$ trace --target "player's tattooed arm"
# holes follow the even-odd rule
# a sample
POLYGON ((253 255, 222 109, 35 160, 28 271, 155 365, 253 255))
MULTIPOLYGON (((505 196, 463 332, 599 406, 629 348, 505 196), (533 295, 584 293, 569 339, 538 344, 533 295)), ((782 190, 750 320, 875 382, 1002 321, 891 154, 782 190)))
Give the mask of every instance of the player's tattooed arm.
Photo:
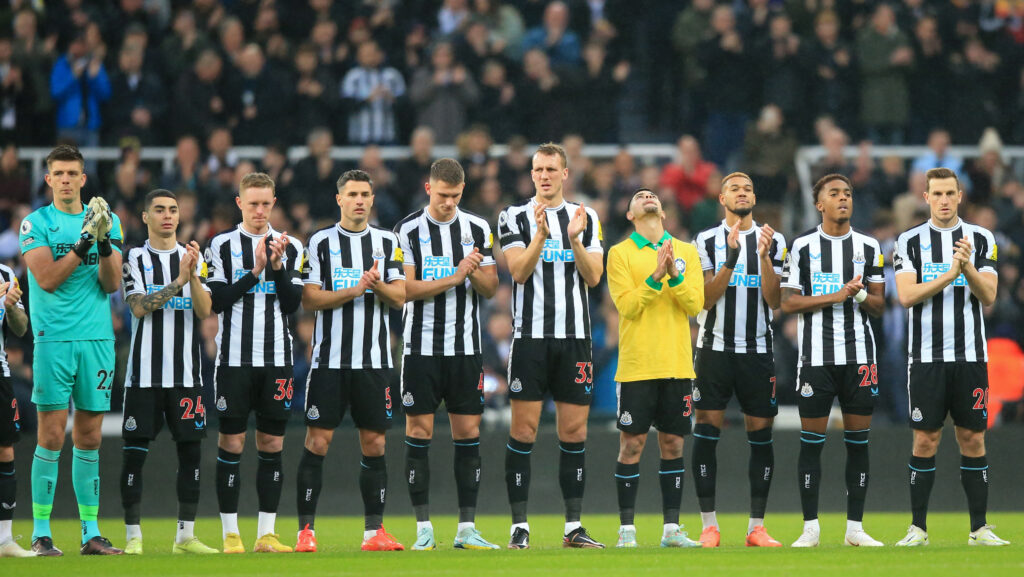
POLYGON ((173 282, 165 286, 159 291, 147 295, 133 294, 128 296, 126 301, 135 317, 140 318, 161 308, 182 289, 177 278, 173 282))
POLYGON ((8 326, 13 333, 19 337, 25 334, 27 330, 28 320, 25 310, 18 304, 22 294, 16 278, 10 282, 0 283, 0 295, 2 295, 2 303, 6 311, 6 315, 5 319, 8 326))

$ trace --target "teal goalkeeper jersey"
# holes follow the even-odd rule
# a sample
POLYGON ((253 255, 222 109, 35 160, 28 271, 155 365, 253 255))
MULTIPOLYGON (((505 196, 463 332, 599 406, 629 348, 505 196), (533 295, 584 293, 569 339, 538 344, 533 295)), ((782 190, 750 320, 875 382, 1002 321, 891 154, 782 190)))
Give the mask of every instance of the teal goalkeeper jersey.
MULTIPOLYGON (((108 297, 98 279, 99 258, 97 247, 93 246, 84 262, 51 294, 40 287, 30 270, 28 275, 30 320, 35 342, 99 340, 113 340, 112 316, 108 297)), ((69 253, 80 237, 85 211, 74 215, 61 212, 52 203, 33 212, 22 221, 20 229, 20 244, 22 255, 36 248, 50 248, 55 261, 69 253)), ((114 249, 121 253, 123 234, 119 218, 112 213, 111 243, 114 249)))

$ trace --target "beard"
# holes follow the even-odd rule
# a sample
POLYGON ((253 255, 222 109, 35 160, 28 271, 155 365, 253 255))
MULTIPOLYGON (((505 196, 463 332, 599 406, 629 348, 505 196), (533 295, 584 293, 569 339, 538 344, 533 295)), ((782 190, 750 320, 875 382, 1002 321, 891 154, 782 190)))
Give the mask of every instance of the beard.
POLYGON ((730 211, 741 218, 743 218, 752 213, 753 207, 749 207, 730 209, 730 211))

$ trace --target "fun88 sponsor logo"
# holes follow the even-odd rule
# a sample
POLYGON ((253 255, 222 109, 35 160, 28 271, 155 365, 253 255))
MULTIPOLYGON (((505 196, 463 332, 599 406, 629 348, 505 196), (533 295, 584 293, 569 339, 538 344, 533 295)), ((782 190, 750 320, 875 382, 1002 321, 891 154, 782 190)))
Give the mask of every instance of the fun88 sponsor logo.
POLYGON ((574 262, 574 252, 570 249, 563 249, 561 240, 557 239, 546 239, 542 250, 541 257, 544 262, 574 262))
MULTIPOLYGON (((250 294, 259 293, 276 294, 276 283, 273 281, 266 281, 264 276, 262 274, 258 283, 247 292, 250 294)), ((251 271, 238 269, 235 271, 234 276, 235 283, 251 271)))
MULTIPOLYGON (((760 285, 760 276, 757 274, 745 274, 745 263, 737 263, 731 276, 729 286, 734 286, 752 288, 758 288, 760 285)), ((716 263, 716 273, 721 269, 724 264, 723 262, 716 263)))
POLYGON ((811 294, 813 296, 832 294, 839 291, 843 285, 840 273, 813 272, 811 280, 812 281, 811 294))
POLYGON ((355 268, 351 268, 335 267, 332 272, 332 286, 334 291, 356 287, 362 275, 363 271, 355 268))
MULTIPOLYGON (((161 308, 167 310, 189 310, 193 309, 191 297, 175 296, 166 302, 161 308)), ((147 294, 154 294, 164 289, 166 285, 160 285, 150 284, 145 286, 147 294)))
POLYGON ((447 256, 425 256, 422 274, 422 280, 426 281, 439 279, 455 275, 456 269, 453 265, 451 257, 447 256))
MULTIPOLYGON (((922 269, 922 277, 921 282, 925 283, 933 280, 950 270, 951 264, 947 263, 924 263, 922 269)), ((967 286, 967 282, 965 277, 962 273, 952 282, 952 286, 967 286)))

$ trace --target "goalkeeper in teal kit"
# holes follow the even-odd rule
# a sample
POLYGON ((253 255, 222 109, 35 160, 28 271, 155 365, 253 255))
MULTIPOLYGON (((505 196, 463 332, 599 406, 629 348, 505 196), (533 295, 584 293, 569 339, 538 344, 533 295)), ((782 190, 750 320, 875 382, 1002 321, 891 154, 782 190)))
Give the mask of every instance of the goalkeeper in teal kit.
POLYGON ((76 147, 63 145, 56 147, 46 158, 48 172, 45 178, 53 194, 53 203, 34 211, 20 225, 20 248, 28 268, 30 321, 35 344, 32 401, 37 405, 39 428, 31 475, 34 526, 32 548, 39 556, 59 556, 63 554, 53 543, 49 521, 57 482, 59 457, 64 441, 70 399, 74 402, 72 479, 82 525, 82 555, 122 553, 98 533, 97 518, 100 485, 98 454, 103 416, 109 409, 115 363, 113 326, 108 294, 119 291, 122 265, 121 246, 123 235, 120 222, 101 197, 94 198, 84 207, 80 192, 86 180, 83 157, 76 147))

